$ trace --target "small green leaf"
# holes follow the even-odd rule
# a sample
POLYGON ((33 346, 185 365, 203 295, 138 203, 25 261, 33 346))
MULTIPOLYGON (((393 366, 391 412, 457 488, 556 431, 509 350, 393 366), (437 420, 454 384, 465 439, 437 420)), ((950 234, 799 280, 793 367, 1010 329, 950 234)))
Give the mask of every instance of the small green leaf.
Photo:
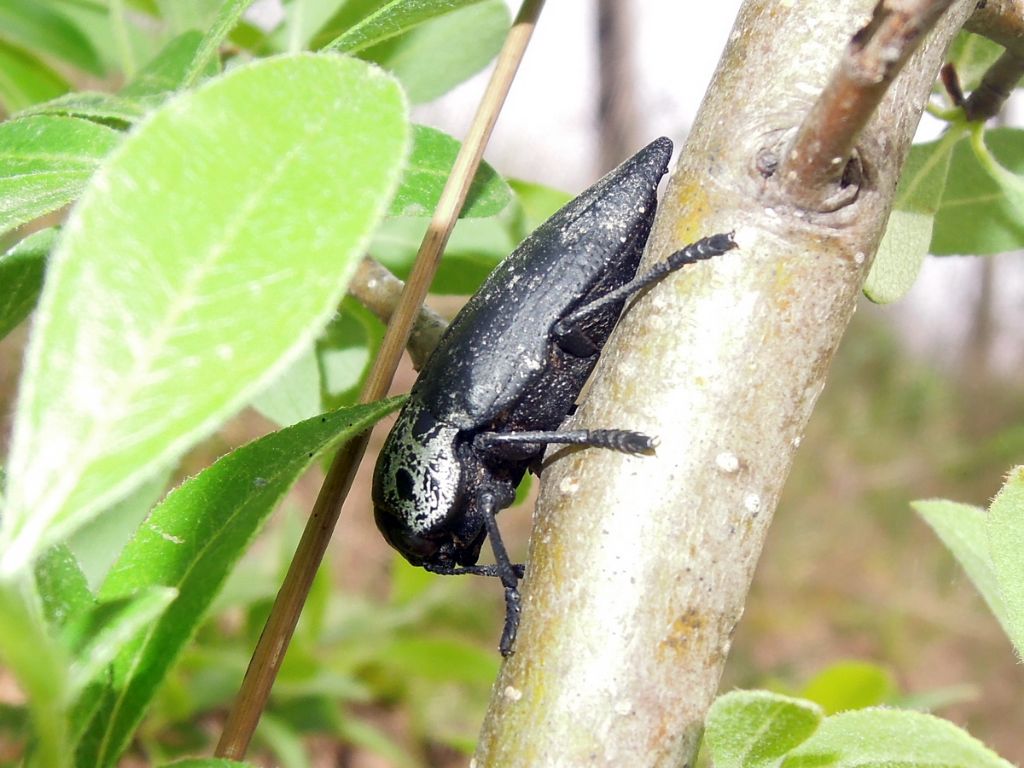
POLYGON ((833 714, 842 711, 865 708, 886 703, 896 692, 896 686, 889 672, 877 665, 858 661, 847 661, 834 664, 823 670, 808 682, 800 694, 802 698, 809 699, 822 707, 826 714, 833 714))
POLYGON ((36 57, 15 46, 0 41, 0 105, 4 106, 7 112, 14 113, 33 104, 53 99, 69 90, 69 84, 56 72, 36 57))
POLYGON ((61 629, 77 620, 94 606, 96 600, 90 590, 85 576, 71 551, 62 543, 48 550, 39 560, 35 569, 37 591, 42 601, 45 618, 51 627, 61 629))
POLYGON ((0 257, 0 338, 4 337, 34 309, 42 288, 47 259, 56 239, 56 229, 46 229, 31 235, 18 243, 0 257))
POLYGON ((1009 616, 993 566, 986 534, 986 511, 980 508, 947 500, 923 500, 913 502, 912 507, 932 528, 964 569, 968 576, 1006 632, 1012 637, 1009 616))
POLYGON ((539 226, 572 199, 572 195, 561 190, 535 183, 517 179, 513 179, 508 182, 515 194, 522 209, 524 219, 523 224, 524 231, 520 235, 520 240, 539 226))
MULTIPOLYGON (((936 215, 930 252, 937 255, 956 254, 988 255, 1024 247, 1024 218, 1001 186, 999 180, 981 165, 970 141, 960 140, 954 148, 942 200, 936 215)), ((985 142, 996 163, 1013 174, 1024 173, 1024 129, 997 128, 985 132, 985 142)))
POLYGON ((310 341, 332 314, 369 237, 396 186, 408 139, 404 102, 395 81, 358 59, 307 54, 258 61, 169 100, 133 132, 96 175, 70 219, 50 265, 22 379, 8 469, 7 509, 0 535, 0 572, 16 572, 49 543, 62 539, 160 470, 250 399, 310 341))
POLYGON ((777 760, 812 735, 822 720, 822 713, 815 703, 764 691, 736 691, 721 696, 714 702, 707 717, 705 739, 717 768, 766 768, 777 764, 777 760))
MULTIPOLYGON (((185 85, 187 75, 204 38, 201 32, 191 29, 174 38, 139 71, 131 82, 122 88, 119 95, 124 98, 139 99, 161 95, 178 90, 185 85)), ((219 62, 213 60, 204 74, 211 75, 219 71, 219 62)))
POLYGON ((1019 466, 1010 472, 1006 482, 991 504, 986 525, 988 546, 995 577, 1001 595, 1005 613, 1004 625, 1020 656, 1024 657, 1024 556, 1024 466, 1019 466))
POLYGON ((423 103, 437 98, 481 70, 496 56, 502 45, 510 23, 508 8, 502 0, 482 0, 465 7, 430 20, 411 30, 378 45, 362 50, 359 56, 378 63, 393 73, 402 83, 412 103, 423 103))
POLYGON ((419 637, 397 639, 380 651, 380 657, 388 659, 388 666, 400 675, 415 676, 446 683, 461 682, 473 684, 486 684, 493 680, 499 670, 500 663, 492 651, 457 640, 419 637))
POLYGON ((130 125, 145 115, 146 107, 141 101, 129 99, 118 95, 101 92, 79 91, 66 94, 55 99, 35 105, 18 113, 17 117, 21 118, 31 115, 60 115, 81 118, 103 123, 115 123, 118 127, 130 125))
POLYGON ((0 38, 11 44, 36 53, 54 57, 93 75, 103 75, 103 70, 96 52, 89 40, 75 24, 48 4, 23 0, 0 0, 0 38))
MULTIPOLYGON (((428 216, 432 215, 460 148, 459 142, 441 131, 423 126, 414 126, 412 152, 399 188, 391 204, 389 214, 393 216, 428 216)), ((486 163, 480 164, 459 217, 485 217, 494 215, 502 211, 512 199, 511 189, 497 173, 486 163)))
POLYGON ((353 300, 346 298, 336 314, 309 350, 304 351, 288 369, 252 401, 252 405, 265 416, 281 426, 287 426, 327 410, 354 403, 360 387, 383 333, 381 324, 353 300))
POLYGON ((162 764, 161 768, 257 768, 254 764, 247 762, 239 762, 227 759, 219 758, 190 758, 162 764))
POLYGON ((125 545, 134 534, 144 519, 166 490, 172 474, 172 468, 165 468, 141 485, 130 494, 76 531, 68 538, 67 545, 75 557, 91 588, 98 588, 125 545))
POLYGON ((67 759, 67 723, 65 718, 68 661, 66 655, 48 632, 38 603, 39 599, 29 584, 7 580, 0 580, 0 664, 14 676, 22 693, 26 696, 32 720, 36 754, 34 765, 45 766, 65 766, 67 759))
POLYGON ((958 133, 954 128, 949 134, 938 141, 912 147, 902 174, 886 230, 865 283, 864 292, 869 299, 877 303, 890 303, 902 297, 913 285, 931 243, 935 213, 939 207, 958 133))
POLYGON ((33 116, 0 124, 0 234, 66 205, 78 197, 100 162, 122 139, 116 131, 90 121, 58 116, 33 116))
POLYGON ((87 613, 66 629, 65 637, 71 646, 74 659, 70 672, 69 689, 72 696, 78 695, 90 684, 97 682, 109 663, 121 652, 125 645, 134 639, 155 622, 177 595, 177 590, 163 587, 140 588, 134 595, 99 602, 87 613))
POLYGON ((93 719, 78 754, 79 765, 110 765, 128 744, 151 699, 173 663, 200 624, 229 573, 271 512, 302 472, 326 452, 363 431, 402 403, 401 397, 365 406, 359 406, 319 416, 257 440, 232 452, 169 494, 126 547, 99 592, 101 599, 114 599, 156 586, 176 589, 179 595, 160 618, 116 659, 112 692, 93 719))
POLYGON ((192 61, 184 74, 183 85, 188 86, 194 85, 216 57, 220 45, 239 21, 246 9, 254 0, 222 0, 216 16, 202 40, 192 61))
POLYGON ((1011 768, 1010 764, 968 734, 951 723, 927 714, 901 710, 876 708, 843 713, 825 719, 814 734, 788 754, 781 764, 781 768, 1011 768))
MULTIPOLYGON (((473 294, 489 273, 516 245, 509 232, 509 227, 499 218, 461 219, 453 231, 431 288, 432 293, 463 295, 473 294)), ((392 218, 383 222, 374 235, 370 253, 403 280, 407 277, 429 221, 418 218, 392 218)))
POLYGON ((429 20, 480 1, 481 0, 389 0, 324 47, 328 50, 334 50, 345 53, 351 53, 381 42, 410 30, 429 20))

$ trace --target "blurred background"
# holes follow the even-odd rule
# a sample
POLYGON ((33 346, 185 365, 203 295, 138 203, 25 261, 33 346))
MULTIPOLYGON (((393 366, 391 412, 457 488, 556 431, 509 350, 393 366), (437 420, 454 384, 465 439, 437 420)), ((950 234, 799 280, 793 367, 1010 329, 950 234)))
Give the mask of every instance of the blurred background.
MULTIPOLYGON (((984 506, 1001 485, 1003 473, 1024 458, 1024 391, 1021 386, 1024 268, 1017 253, 992 257, 930 257, 912 292, 895 306, 862 305, 838 353, 782 499, 728 663, 722 688, 765 687, 816 698, 834 708, 884 702, 925 707, 964 726, 1012 762, 1024 763, 1024 673, 1004 635, 953 559, 910 507, 911 500, 940 497, 984 506)), ((368 463, 339 528, 256 742, 266 765, 380 767, 465 765, 499 664, 496 647, 502 616, 501 589, 488 581, 434 577, 407 566, 379 538, 368 506, 368 463)), ((698 14, 686 5, 642 0, 561 0, 549 3, 486 155, 500 173, 576 193, 656 135, 684 138, 735 18, 739 0, 702 4, 698 14)), ((145 765, 152 757, 201 750, 217 732, 322 477, 304 478, 229 584, 212 618, 167 685, 142 735, 146 758, 127 759, 125 765, 145 765)), ((415 106, 414 119, 462 136, 487 78, 483 72, 439 99, 415 106)), ((226 451, 274 428, 250 409, 187 458, 177 476, 191 475, 226 451)), ((0 343, 0 390, 5 416, 12 408, 26 327, 0 343)), ((501 515, 514 558, 525 555, 529 524, 529 503, 501 515)), ((270 27, 283 11, 276 0, 256 4, 249 18, 270 27)), ((17 693, 0 675, 0 701, 17 701, 17 693)), ((406 365, 394 391, 407 391, 415 375, 406 365)), ((460 302, 447 296, 433 305, 452 316, 460 302)), ((935 137, 939 124, 925 120, 920 138, 935 137)), ((1015 126, 1018 109, 1012 101, 1004 121, 1015 126)), ((0 730, 0 766, 6 759, 0 730)))

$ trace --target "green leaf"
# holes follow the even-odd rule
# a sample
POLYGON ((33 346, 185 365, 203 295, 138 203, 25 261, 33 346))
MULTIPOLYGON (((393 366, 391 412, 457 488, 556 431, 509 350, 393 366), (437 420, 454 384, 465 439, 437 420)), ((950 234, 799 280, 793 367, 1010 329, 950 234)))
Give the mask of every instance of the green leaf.
POLYGON ((42 288, 46 265, 46 261, 56 239, 56 229, 46 229, 31 235, 18 243, 0 257, 0 332, 0 338, 4 337, 34 309, 42 288))
POLYGON ((238 22, 245 11, 254 0, 222 0, 217 15, 204 36, 194 57, 185 73, 183 84, 187 86, 194 85, 215 59, 221 44, 238 22))
POLYGON ((227 759, 219 758, 191 758, 163 764, 161 768, 257 768, 254 764, 246 762, 239 762, 227 759))
POLYGON ((437 98, 484 68, 500 50, 510 23, 508 8, 502 0, 482 0, 426 22, 404 34, 362 51, 359 56, 378 63, 393 73, 402 83, 410 100, 414 103, 426 102, 437 98))
POLYGON ((1013 768, 1010 764, 953 724, 927 714, 901 710, 879 708, 842 713, 825 719, 813 735, 790 753, 781 763, 781 768, 992 768, 1013 768))
POLYGON ((712 706, 707 717, 705 739, 717 768, 766 768, 777 764, 777 760, 811 736, 822 720, 822 713, 815 703, 764 691, 735 691, 719 697, 712 706))
MULTIPOLYGON (((401 183, 389 209, 389 214, 393 216, 431 216, 436 206, 460 148, 460 142, 441 131, 423 126, 414 126, 412 152, 401 183)), ((492 216, 502 211, 512 199, 511 189, 497 173, 486 163, 480 164, 459 217, 483 217, 492 216)))
POLYGON ((310 349, 304 351, 288 369, 252 401, 252 405, 265 416, 281 426, 290 425, 324 411, 354 403, 360 387, 382 337, 383 327, 369 312, 353 300, 346 298, 336 314, 310 349))
POLYGON ((39 598, 28 584, 10 580, 0 580, 0 664, 13 675, 21 691, 25 695, 32 718, 35 747, 34 766, 65 766, 68 757, 65 712, 67 700, 67 657, 48 632, 38 602, 39 598))
POLYGON ((523 216, 523 230, 517 239, 522 240, 535 229, 571 200, 573 195, 561 190, 535 183, 512 178, 508 183, 514 192, 521 207, 523 216))
MULTIPOLYGON (((955 145, 951 159, 946 187, 937 213, 930 252, 937 255, 954 254, 988 255, 1024 247, 1024 218, 1000 184, 980 163, 970 141, 962 140, 955 145)), ((995 161, 1013 174, 1024 173, 1024 129, 998 128, 985 132, 985 141, 995 161)))
POLYGON ((401 397, 365 406, 358 406, 317 417, 259 439, 223 457, 206 470, 182 484, 157 507, 121 555, 99 592, 101 599, 112 599, 157 586, 175 588, 179 596, 137 641, 123 651, 115 662, 112 694, 94 718, 78 754, 78 765, 101 766, 111 764, 128 744, 151 699, 180 652, 196 630, 235 563, 279 501, 303 471, 327 451, 358 434, 401 404, 401 397))
POLYGON ((172 99, 139 126, 96 174, 69 222, 50 266, 26 359, 11 448, 5 526, 0 533, 0 572, 15 573, 49 543, 62 539, 165 466, 250 399, 307 344, 330 317, 396 185, 407 142, 404 102, 394 81, 359 60, 309 54, 258 61, 172 99))
MULTIPOLYGON (((184 86, 191 66, 204 39, 202 33, 196 30, 189 30, 169 41, 136 75, 120 92, 121 97, 137 99, 156 96, 175 91, 184 86)), ((213 60, 204 74, 211 75, 219 71, 219 62, 213 60)))
POLYGON ((135 122, 145 114, 146 107, 142 102, 103 92, 78 91, 66 94, 55 99, 35 105, 18 113, 17 117, 21 118, 31 115, 60 115, 81 118, 122 127, 135 122))
POLYGON ((494 679, 499 669, 500 663, 491 650, 457 640, 419 637, 396 639, 379 652, 379 658, 386 658, 389 668, 399 675, 417 677, 444 683, 460 682, 483 685, 494 679))
POLYGON ((41 599, 45 618, 51 627, 61 629, 77 620, 94 606, 95 600, 84 575, 72 552, 62 543, 48 550, 39 560, 35 568, 36 586, 41 599))
MULTIPOLYGON (((466 295, 474 293, 489 273, 517 245, 510 235, 508 225, 498 218, 460 220, 453 231, 431 287, 432 293, 466 295)), ((426 219, 394 218, 383 222, 375 234, 370 250, 372 255, 402 279, 406 279, 428 223, 426 219)))
POLYGON ((325 49, 347 53, 351 53, 404 33, 418 26, 426 21, 480 1, 481 0, 391 0, 364 18, 328 44, 325 49))
POLYGON ((126 497, 73 533, 67 540, 67 545, 75 557, 91 588, 97 589, 126 544, 167 488, 172 472, 171 468, 166 468, 145 482, 126 497))
POLYGON ((986 528, 986 511, 980 508, 947 500, 924 500, 912 502, 912 507, 928 523, 964 569, 968 576, 1008 635, 1012 637, 1009 614, 1001 593, 989 550, 986 528))
POLYGON ((311 764, 307 755, 301 733, 281 718, 275 717, 272 713, 264 712, 261 718, 255 733, 256 739, 267 747, 274 755, 276 764, 283 768, 311 768, 311 764))
POLYGON ((36 57, 15 46, 0 41, 0 102, 8 112, 14 113, 33 104, 51 99, 69 90, 69 85, 60 75, 36 57))
POLYGON ((935 214, 939 207, 958 133, 954 128, 939 141, 912 146, 902 174, 887 227, 863 289, 868 298, 877 303, 890 303, 902 297, 913 285, 931 243, 935 214))
POLYGON ((1001 595, 1005 613, 1004 625, 1020 656, 1024 657, 1024 556, 1024 466, 1019 466, 1010 472, 1006 482, 991 504, 986 526, 988 546, 995 577, 1001 595))
POLYGON ((103 75, 103 69, 98 56, 90 41, 75 24, 48 4, 32 0, 0 0, 0 39, 35 53, 54 57, 93 75, 103 75))
POLYGON ((896 686, 889 672, 877 665, 858 661, 847 661, 834 664, 823 670, 808 683, 800 694, 802 698, 809 699, 822 707, 826 714, 833 714, 842 711, 865 708, 886 703, 896 692, 896 686))
POLYGON ((101 160, 122 140, 116 131, 92 122, 75 118, 54 116, 33 116, 0 124, 0 233, 62 207, 79 196, 101 160))
POLYGON ((69 627, 65 635, 72 648, 74 660, 70 671, 69 688, 72 696, 79 694, 90 684, 97 682, 109 663, 120 653, 125 646, 155 622, 177 595, 177 590, 163 587, 140 588, 132 595, 98 602, 92 609, 69 627))

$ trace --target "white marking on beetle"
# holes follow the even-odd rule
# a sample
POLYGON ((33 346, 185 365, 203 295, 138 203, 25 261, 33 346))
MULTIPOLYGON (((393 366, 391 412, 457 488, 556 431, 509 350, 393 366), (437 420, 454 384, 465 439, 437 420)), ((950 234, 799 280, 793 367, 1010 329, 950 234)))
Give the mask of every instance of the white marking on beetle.
POLYGON ((503 694, 505 698, 511 701, 516 702, 522 699, 523 694, 521 690, 509 685, 504 689, 503 694))
POLYGON ((761 508, 761 500, 758 494, 754 493, 749 493, 744 496, 743 503, 747 511, 753 515, 757 515, 761 508))
POLYGON ((563 493, 571 495, 576 493, 580 487, 580 483, 578 478, 572 476, 563 478, 559 485, 559 490, 563 493))
POLYGON ((802 442, 802 438, 801 436, 797 436, 792 439, 791 443, 794 448, 795 448, 799 447, 802 442))
POLYGON ((624 700, 617 702, 614 706, 614 711, 621 716, 629 715, 633 710, 633 704, 628 700, 624 700))
POLYGON ((723 451, 716 456, 715 463, 719 470, 725 473, 730 474, 736 472, 739 467, 739 460, 737 456, 731 452, 727 451, 723 451))
POLYGON ((865 253, 859 251, 854 254, 854 262, 859 265, 864 263, 866 259, 865 253))

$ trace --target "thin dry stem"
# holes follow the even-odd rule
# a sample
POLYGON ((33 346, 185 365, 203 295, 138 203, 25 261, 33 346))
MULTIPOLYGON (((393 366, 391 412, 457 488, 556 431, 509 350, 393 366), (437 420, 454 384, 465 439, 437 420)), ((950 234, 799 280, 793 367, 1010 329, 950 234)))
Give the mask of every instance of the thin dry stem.
MULTIPOLYGON (((386 394, 447 240, 464 203, 486 145, 544 5, 543 0, 524 0, 498 57, 496 65, 419 250, 415 264, 360 396, 360 402, 372 402, 386 394)), ((342 506, 368 442, 368 432, 347 443, 333 461, 256 648, 216 751, 216 756, 242 760, 264 708, 310 588, 336 524, 342 506)))
POLYGON ((954 0, 919 0, 913 1, 881 0, 875 7, 870 22, 855 34, 829 81, 808 113, 781 162, 781 183, 786 197, 797 206, 811 210, 831 211, 849 202, 852 195, 842 189, 848 186, 857 189, 848 175, 848 167, 860 134, 873 115, 891 83, 926 34, 954 0))

